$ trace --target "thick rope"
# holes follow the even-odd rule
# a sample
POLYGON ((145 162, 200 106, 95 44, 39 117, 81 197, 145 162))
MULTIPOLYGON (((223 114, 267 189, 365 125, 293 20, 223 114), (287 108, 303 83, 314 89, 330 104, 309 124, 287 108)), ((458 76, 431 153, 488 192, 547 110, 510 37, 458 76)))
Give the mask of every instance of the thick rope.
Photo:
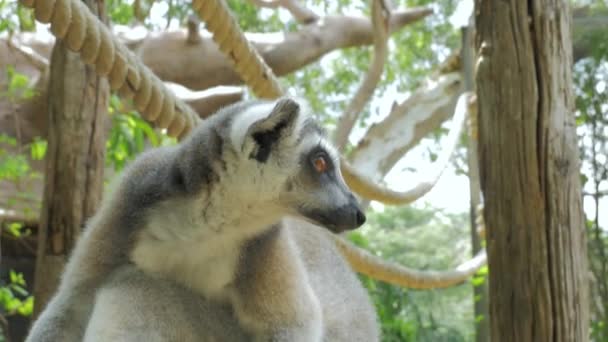
POLYGON ((58 39, 62 39, 67 47, 73 51, 79 53, 84 62, 94 67, 98 75, 108 77, 110 88, 114 91, 118 91, 122 98, 133 99, 136 107, 144 119, 152 123, 157 127, 167 129, 167 134, 173 137, 181 138, 188 134, 200 119, 192 109, 173 95, 153 72, 137 59, 126 46, 114 38, 106 26, 101 23, 81 1, 69 0, 20 0, 23 5, 33 8, 36 19, 41 22, 51 24, 50 30, 58 39))
POLYGON ((224 1, 218 0, 193 0, 193 8, 204 21, 208 30, 213 33, 213 39, 223 53, 230 58, 236 71, 257 97, 274 99, 279 97, 284 93, 271 69, 270 69, 245 37, 233 16, 224 1))

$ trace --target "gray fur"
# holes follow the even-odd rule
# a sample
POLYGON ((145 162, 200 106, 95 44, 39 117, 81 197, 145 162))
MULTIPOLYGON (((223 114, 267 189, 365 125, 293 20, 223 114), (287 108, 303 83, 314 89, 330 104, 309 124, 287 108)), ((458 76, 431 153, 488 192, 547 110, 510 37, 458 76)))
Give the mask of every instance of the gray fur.
POLYGON ((285 216, 294 215, 336 231, 357 228, 362 222, 357 203, 341 178, 337 153, 325 143, 323 132, 300 108, 301 103, 289 99, 274 102, 252 101, 230 106, 208 119, 178 146, 155 149, 143 154, 126 169, 116 187, 88 225, 69 261, 58 292, 35 323, 27 341, 108 341, 374 341, 378 340, 378 325, 368 296, 323 229, 318 226, 285 216), (327 157, 331 169, 326 173, 317 175, 309 162, 318 149, 327 157))

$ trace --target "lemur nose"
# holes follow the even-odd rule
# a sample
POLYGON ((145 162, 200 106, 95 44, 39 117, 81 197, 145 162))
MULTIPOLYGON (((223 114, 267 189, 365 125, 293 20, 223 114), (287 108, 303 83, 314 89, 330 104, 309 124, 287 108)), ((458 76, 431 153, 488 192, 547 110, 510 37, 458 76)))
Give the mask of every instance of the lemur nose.
POLYGON ((366 216, 365 215, 361 210, 357 209, 356 216, 356 220, 357 226, 360 226, 364 224, 366 220, 366 216))

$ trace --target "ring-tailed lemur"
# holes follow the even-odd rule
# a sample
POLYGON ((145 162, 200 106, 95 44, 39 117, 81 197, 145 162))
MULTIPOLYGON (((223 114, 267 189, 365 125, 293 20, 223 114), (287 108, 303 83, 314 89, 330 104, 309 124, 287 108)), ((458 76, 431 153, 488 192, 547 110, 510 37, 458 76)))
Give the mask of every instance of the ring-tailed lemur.
POLYGON ((376 341, 379 333, 375 313, 367 294, 320 225, 334 232, 357 228, 364 223, 365 217, 340 174, 338 154, 326 141, 325 135, 300 101, 283 98, 276 101, 249 101, 227 107, 205 121, 179 145, 151 150, 138 157, 123 174, 116 188, 89 223, 71 256, 57 293, 34 324, 27 341, 249 341, 376 341))

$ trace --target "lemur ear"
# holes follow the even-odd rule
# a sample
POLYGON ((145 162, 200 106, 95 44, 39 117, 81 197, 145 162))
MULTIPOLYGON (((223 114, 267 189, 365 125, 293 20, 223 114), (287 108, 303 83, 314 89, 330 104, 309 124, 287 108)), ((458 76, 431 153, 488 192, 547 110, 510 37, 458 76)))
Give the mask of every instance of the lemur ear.
POLYGON ((264 163, 268 158, 273 147, 282 142, 293 141, 297 138, 298 125, 301 113, 300 104, 293 99, 289 98, 282 98, 276 102, 252 107, 239 119, 244 127, 239 128, 235 127, 233 139, 234 143, 240 141, 241 150, 249 157, 264 163), (242 137, 238 138, 238 131, 245 132, 242 137))

